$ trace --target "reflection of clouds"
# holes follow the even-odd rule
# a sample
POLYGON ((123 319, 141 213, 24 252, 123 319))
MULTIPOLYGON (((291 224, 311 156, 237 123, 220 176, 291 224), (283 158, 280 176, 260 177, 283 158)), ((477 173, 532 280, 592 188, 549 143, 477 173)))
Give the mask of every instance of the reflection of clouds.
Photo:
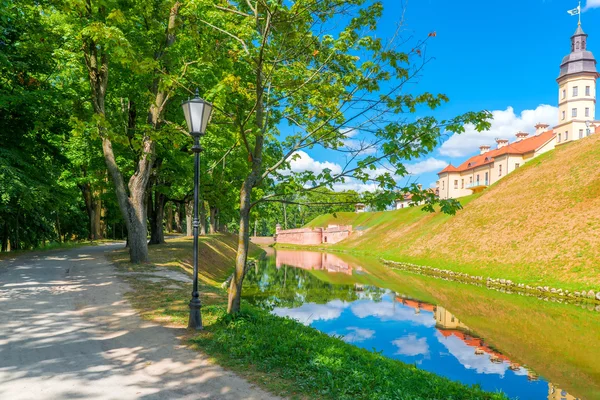
POLYGON ((326 304, 305 303, 299 307, 291 309, 279 307, 274 308, 273 314, 284 317, 289 317, 298 321, 306 325, 310 325, 313 321, 320 320, 330 320, 338 318, 341 314, 343 310, 349 306, 349 304, 340 300, 333 300, 326 304))
POLYGON ((398 351, 394 354, 406 355, 404 356, 429 355, 429 347, 427 343, 426 338, 419 338, 418 340, 415 334, 411 334, 408 336, 391 341, 394 346, 398 347, 398 351))
POLYGON ((529 372, 526 367, 522 367, 518 370, 513 370, 514 374, 522 376, 526 376, 530 373, 529 372))
POLYGON ((492 374, 497 374, 503 377, 508 367, 507 363, 491 363, 489 354, 477 355, 475 353, 475 348, 468 345, 455 336, 445 337, 438 332, 436 335, 440 343, 445 346, 452 355, 467 369, 474 369, 477 373, 492 374))
POLYGON ((369 329, 363 329, 356 327, 347 327, 347 330, 351 332, 346 334, 341 338, 346 342, 351 343, 355 343, 362 342, 373 337, 376 331, 369 329))
POLYGON ((397 303, 389 302, 382 302, 376 303, 359 301, 352 304, 351 307, 352 312, 359 318, 376 317, 383 321, 409 321, 419 325, 428 326, 430 327, 435 325, 435 321, 431 313, 422 311, 420 314, 415 314, 415 310, 397 303))

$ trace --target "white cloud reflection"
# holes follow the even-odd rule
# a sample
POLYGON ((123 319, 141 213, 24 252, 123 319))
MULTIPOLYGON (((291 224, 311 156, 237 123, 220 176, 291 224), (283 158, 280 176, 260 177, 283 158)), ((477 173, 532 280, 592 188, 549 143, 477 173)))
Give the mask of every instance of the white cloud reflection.
POLYGON ((429 347, 426 338, 417 338, 415 334, 409 334, 408 336, 397 339, 391 343, 399 349, 395 354, 403 355, 408 356, 425 355, 429 355, 429 347))

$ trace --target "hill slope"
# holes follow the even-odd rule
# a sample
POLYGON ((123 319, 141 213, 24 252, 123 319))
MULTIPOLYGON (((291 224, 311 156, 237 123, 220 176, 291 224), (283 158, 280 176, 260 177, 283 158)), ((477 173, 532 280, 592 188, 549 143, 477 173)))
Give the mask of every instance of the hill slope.
POLYGON ((345 213, 322 216, 311 222, 309 226, 321 226, 331 223, 351 223, 358 231, 349 239, 332 247, 379 255, 391 259, 409 261, 495 277, 502 277, 526 283, 544 282, 549 284, 558 282, 577 289, 577 284, 600 285, 600 135, 595 135, 576 142, 564 145, 529 162, 481 194, 461 199, 465 209, 453 217, 441 214, 426 214, 417 207, 395 211, 363 214, 345 213))

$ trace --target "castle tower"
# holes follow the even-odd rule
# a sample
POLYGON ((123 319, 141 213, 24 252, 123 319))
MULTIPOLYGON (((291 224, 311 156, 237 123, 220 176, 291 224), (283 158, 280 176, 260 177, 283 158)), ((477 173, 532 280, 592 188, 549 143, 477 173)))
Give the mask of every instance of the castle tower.
POLYGON ((598 74, 596 67, 596 61, 592 53, 587 50, 587 34, 582 30, 580 22, 576 31, 571 38, 571 53, 563 58, 560 68, 560 74, 557 80, 559 88, 559 124, 554 128, 557 144, 561 144, 587 136, 593 130, 586 126, 595 121, 596 91, 596 81, 598 74))

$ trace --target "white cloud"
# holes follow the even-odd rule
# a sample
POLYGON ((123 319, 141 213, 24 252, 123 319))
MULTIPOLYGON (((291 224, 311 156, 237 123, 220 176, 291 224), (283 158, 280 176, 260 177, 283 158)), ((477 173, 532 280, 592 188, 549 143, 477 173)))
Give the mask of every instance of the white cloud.
POLYGON ((448 162, 440 160, 433 158, 428 158, 428 159, 412 164, 406 165, 407 170, 409 174, 414 175, 418 175, 423 173, 432 172, 437 172, 444 168, 448 165, 448 162))
POLYGON ((345 127, 347 128, 342 128, 338 131, 342 134, 348 138, 351 138, 355 136, 359 133, 358 129, 350 127, 345 127))
POLYGON ((541 105, 533 110, 525 110, 519 115, 515 114, 514 110, 511 106, 504 110, 498 110, 492 111, 493 118, 490 130, 482 132, 477 132, 472 125, 465 126, 465 132, 461 134, 455 134, 448 140, 442 144, 439 151, 441 155, 453 157, 460 157, 465 156, 477 151, 479 146, 486 144, 493 145, 495 138, 504 138, 513 141, 517 132, 522 131, 532 134, 536 131, 534 127, 537 123, 546 123, 552 126, 556 125, 558 117, 558 108, 548 105, 541 105))
POLYGON ((370 142, 364 139, 355 137, 361 132, 355 128, 348 127, 346 128, 341 128, 339 132, 347 138, 343 140, 343 146, 348 150, 354 152, 358 152, 362 155, 366 155, 373 154, 377 152, 377 147, 370 142))
POLYGON ((410 356, 423 355, 429 355, 429 347, 426 338, 419 338, 418 340, 415 334, 411 334, 408 336, 391 341, 394 346, 398 347, 398 350, 395 354, 410 356))
POLYGON ((467 369, 473 369, 480 374, 496 374, 503 377, 509 366, 506 362, 498 363, 492 363, 489 354, 477 355, 475 353, 475 348, 468 345, 454 335, 445 338, 439 331, 436 335, 440 343, 445 346, 452 355, 467 369))
POLYGON ((290 162, 290 169, 294 172, 298 172, 311 171, 316 174, 321 173, 323 169, 327 168, 330 169, 332 174, 338 174, 342 172, 342 167, 338 164, 327 161, 323 162, 316 161, 309 155, 303 151, 297 151, 295 155, 290 162))
POLYGON ((350 190, 355 191, 359 193, 368 192, 372 192, 376 191, 379 187, 379 185, 375 183, 363 183, 357 180, 349 178, 346 178, 346 181, 344 182, 335 183, 333 186, 333 190, 337 192, 350 190))
POLYGON ((350 308, 354 315, 360 318, 372 317, 376 317, 383 321, 408 321, 418 325, 427 326, 431 327, 435 325, 435 320, 431 313, 422 311, 417 314, 414 309, 400 304, 386 301, 384 302, 374 303, 370 301, 358 301, 351 304, 350 308))
POLYGON ((348 333, 342 337, 342 340, 349 343, 355 343, 362 342, 373 337, 376 331, 369 329, 364 329, 356 327, 347 327, 348 333))
POLYGON ((586 3, 585 8, 584 6, 583 11, 586 11, 593 8, 599 8, 600 6, 600 0, 587 0, 586 3))
POLYGON ((340 316, 344 309, 348 307, 348 303, 339 300, 335 300, 325 304, 305 303, 299 307, 291 309, 278 307, 274 308, 273 314, 280 316, 285 316, 296 320, 306 325, 310 325, 313 321, 320 320, 329 320, 336 319, 340 316))

